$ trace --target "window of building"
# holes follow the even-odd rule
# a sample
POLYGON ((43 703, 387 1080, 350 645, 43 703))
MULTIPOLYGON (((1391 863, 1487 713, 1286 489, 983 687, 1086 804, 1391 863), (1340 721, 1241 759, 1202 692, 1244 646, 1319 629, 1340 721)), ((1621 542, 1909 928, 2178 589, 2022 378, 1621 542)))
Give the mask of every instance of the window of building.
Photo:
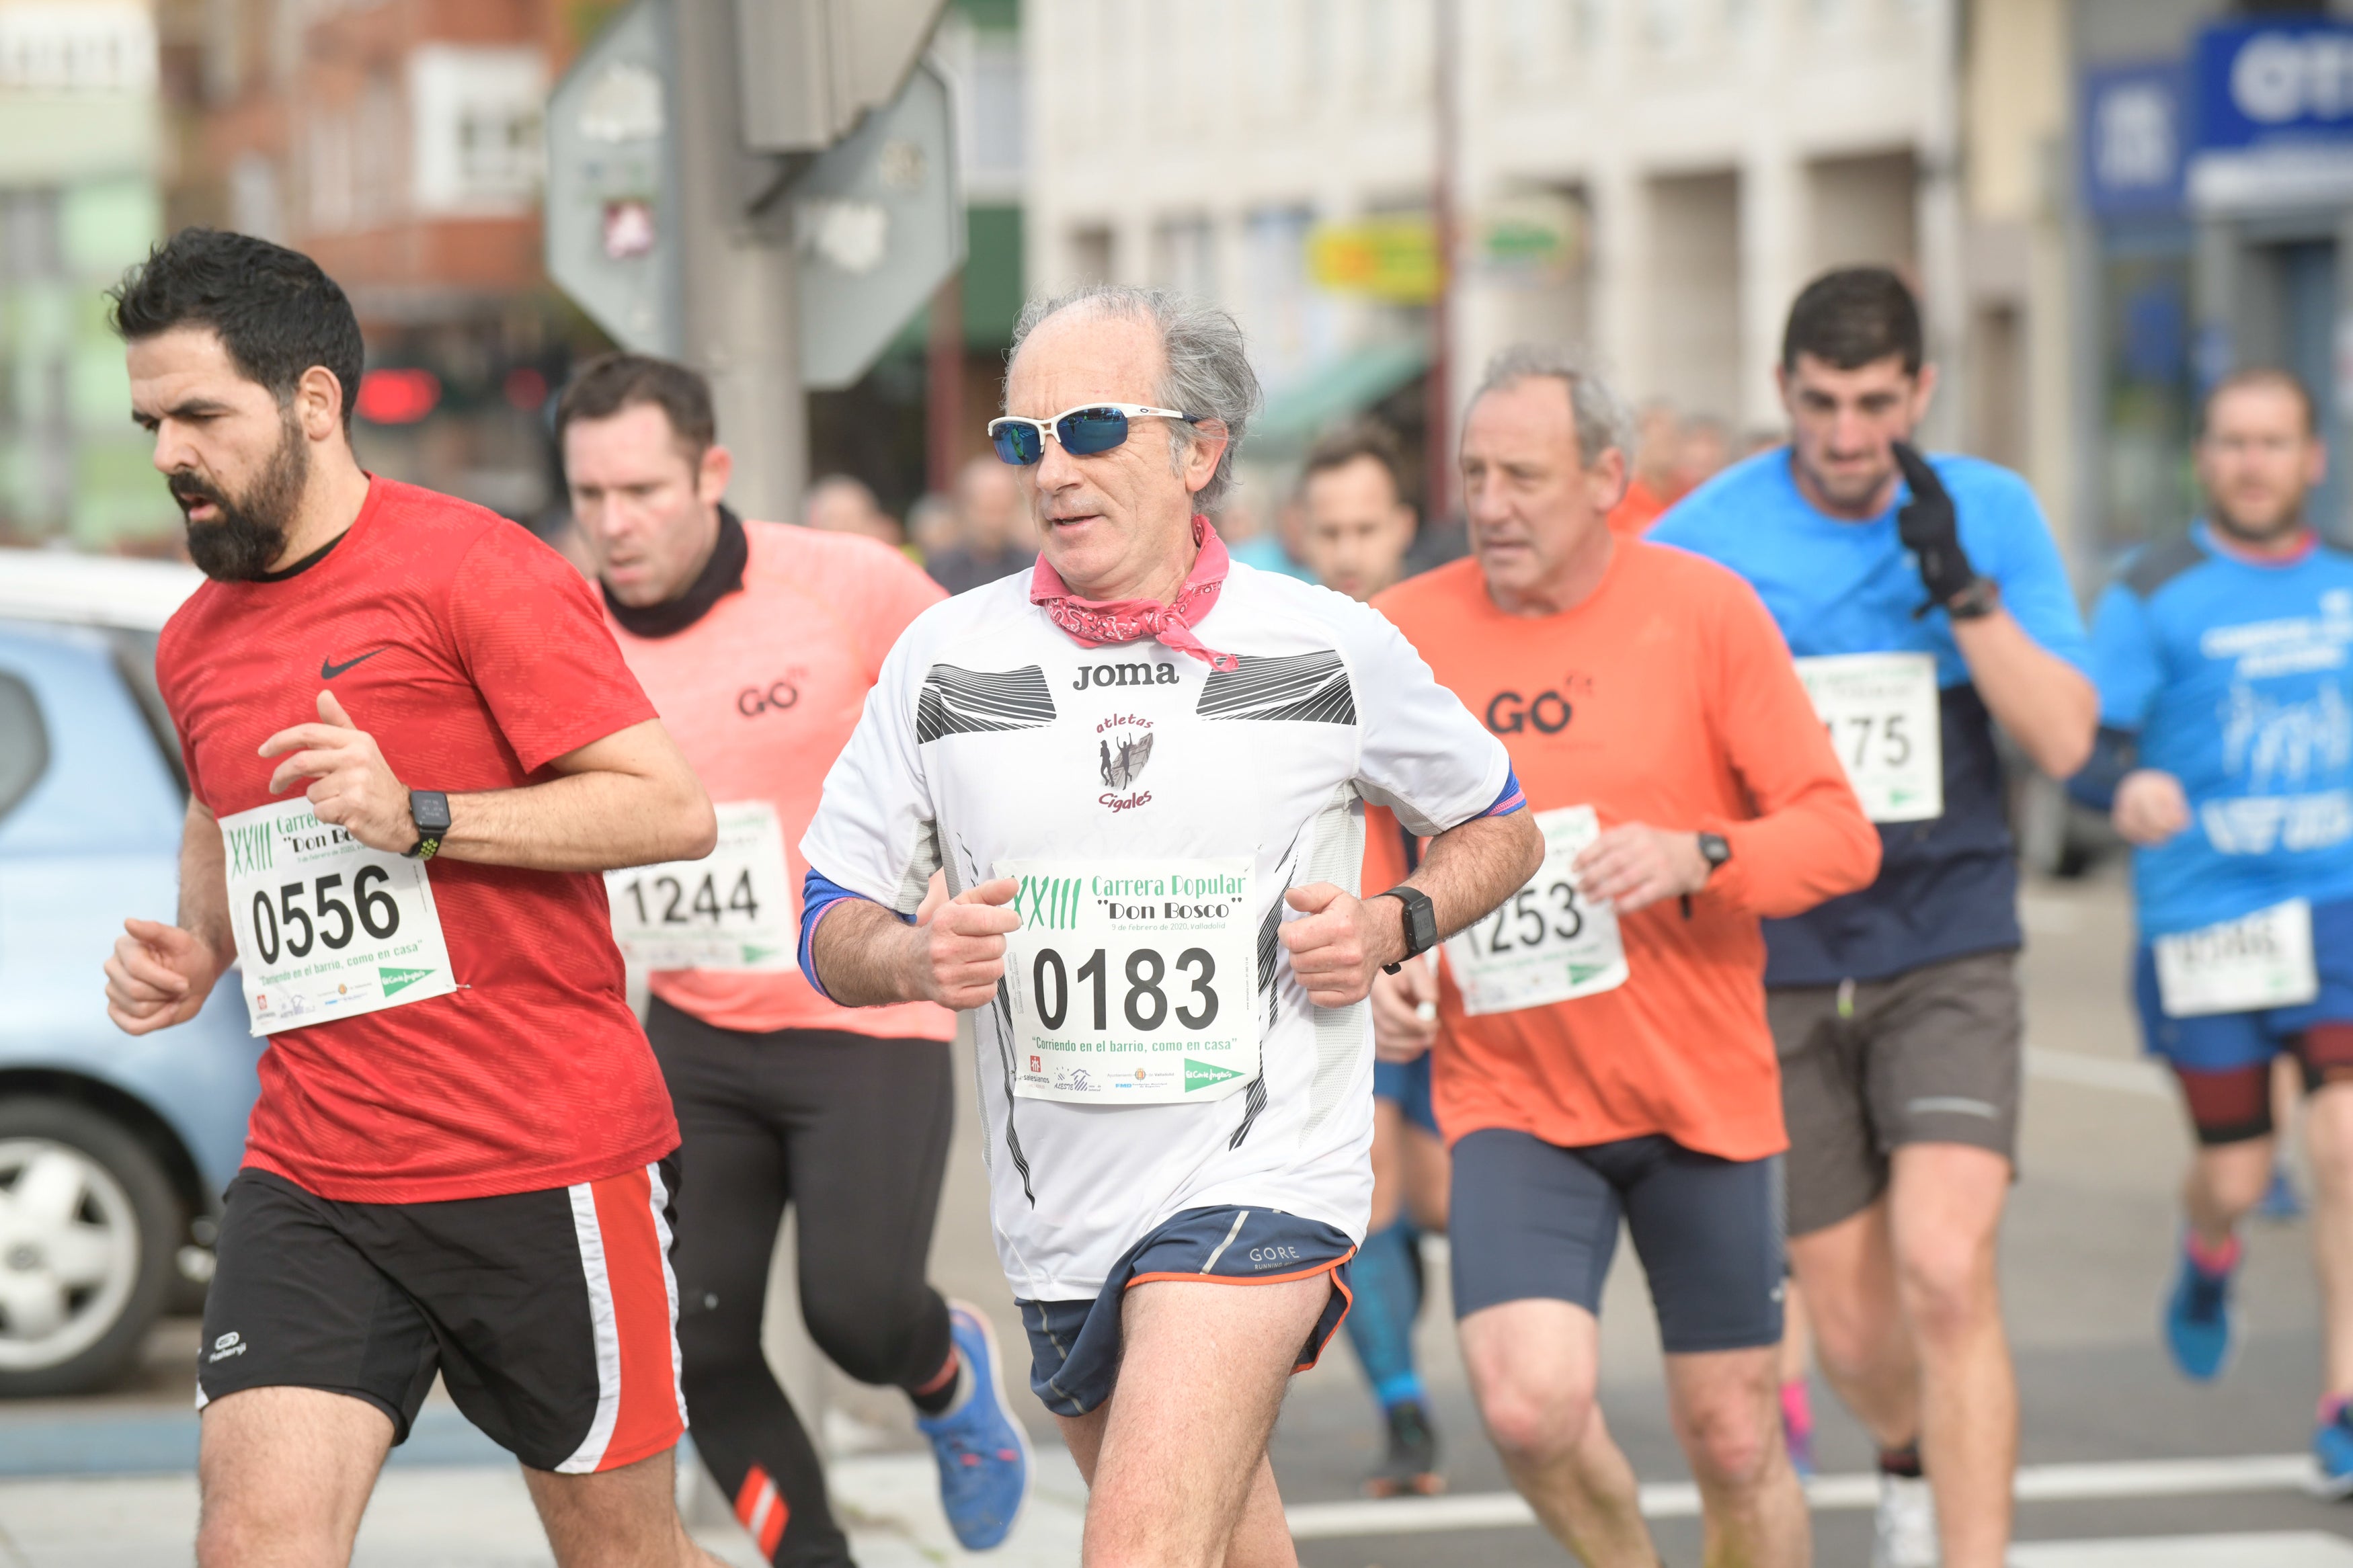
POLYGON ((1084 226, 1071 230, 1069 238, 1069 273, 1073 286, 1113 281, 1114 252, 1113 231, 1106 226, 1084 226))

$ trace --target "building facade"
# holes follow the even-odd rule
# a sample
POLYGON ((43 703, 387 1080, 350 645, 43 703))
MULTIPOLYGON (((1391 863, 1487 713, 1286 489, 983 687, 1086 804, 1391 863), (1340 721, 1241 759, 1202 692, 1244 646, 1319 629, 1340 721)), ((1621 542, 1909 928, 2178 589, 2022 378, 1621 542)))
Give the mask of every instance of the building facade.
POLYGON ((138 547, 176 532, 177 513, 147 464, 148 442, 128 420, 128 384, 121 347, 107 327, 100 291, 144 253, 161 230, 158 49, 154 17, 138 0, 89 0, 78 5, 0 3, 0 539, 26 543, 63 540, 88 548, 138 547))

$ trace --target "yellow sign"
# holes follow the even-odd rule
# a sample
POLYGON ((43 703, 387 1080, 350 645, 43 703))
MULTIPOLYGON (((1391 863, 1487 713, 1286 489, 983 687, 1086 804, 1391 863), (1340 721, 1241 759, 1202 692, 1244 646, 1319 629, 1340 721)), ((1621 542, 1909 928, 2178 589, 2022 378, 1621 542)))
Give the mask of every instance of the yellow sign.
POLYGON ((1310 278, 1319 287, 1334 292, 1362 295, 1394 303, 1424 305, 1438 297, 1440 272, 1433 224, 1427 216, 1406 216, 1317 226, 1310 234, 1308 250, 1310 278))

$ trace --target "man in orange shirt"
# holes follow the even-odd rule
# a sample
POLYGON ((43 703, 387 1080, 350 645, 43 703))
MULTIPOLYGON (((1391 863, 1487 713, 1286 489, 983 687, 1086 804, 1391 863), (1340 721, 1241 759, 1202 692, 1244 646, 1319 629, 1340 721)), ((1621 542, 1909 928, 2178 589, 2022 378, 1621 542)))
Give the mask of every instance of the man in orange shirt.
POLYGON ((992 1332, 978 1310, 944 1300, 924 1278, 953 1120, 952 1014, 928 1002, 851 1010, 818 995, 795 964, 803 866, 788 862, 892 645, 944 592, 895 550, 868 536, 740 519, 722 502, 732 462, 716 437, 708 388, 693 370, 655 359, 615 353, 587 364, 563 395, 556 423, 574 510, 600 574, 607 618, 624 657, 718 806, 720 846, 705 860, 639 868, 607 878, 616 935, 633 960, 653 971, 648 1032, 675 1104, 683 1139, 676 1270, 683 1385, 698 1451, 764 1552, 778 1564, 849 1564, 847 1541, 829 1512, 820 1461, 762 1355, 759 1338, 770 1259, 785 1204, 797 1205, 799 1298, 812 1339, 851 1376, 905 1389, 936 1452, 948 1519, 967 1549, 997 1545, 1027 1494, 1028 1447, 1004 1405, 992 1332))
MULTIPOLYGON (((1463 1355, 1487 1426, 1515 1483, 1556 1537, 1595 1568, 1655 1564, 1632 1474, 1596 1408, 1599 1300, 1621 1218, 1630 1226, 1659 1314, 1674 1425, 1699 1483, 1707 1521, 1707 1560, 1793 1568, 1810 1557, 1806 1506, 1779 1437, 1776 1369, 1783 1276, 1777 1157, 1785 1147, 1777 1066, 1764 1010, 1761 916, 1790 913, 1870 882, 1879 849, 1767 610, 1739 577, 1696 557, 1612 535, 1605 518, 1626 484, 1620 405, 1564 354, 1517 348, 1495 360, 1467 413, 1461 455, 1472 556, 1398 585, 1374 601, 1505 745, 1547 840, 1545 866, 1514 899, 1445 945, 1435 1023, 1420 1021, 1403 974, 1375 991, 1378 1042, 1392 1058, 1435 1037, 1434 1101, 1453 1160, 1451 1274, 1463 1355)), ((1386 814, 1368 829, 1368 877, 1402 873, 1405 846, 1386 814)))

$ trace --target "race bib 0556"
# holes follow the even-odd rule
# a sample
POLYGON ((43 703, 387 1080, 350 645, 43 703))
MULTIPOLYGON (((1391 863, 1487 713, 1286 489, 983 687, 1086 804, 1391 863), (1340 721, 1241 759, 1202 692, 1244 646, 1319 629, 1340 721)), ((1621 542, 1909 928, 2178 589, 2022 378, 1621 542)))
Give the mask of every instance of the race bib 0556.
POLYGON ((364 846, 342 828, 320 823, 306 798, 299 797, 221 818, 229 907, 252 1033, 261 1036, 443 995, 457 989, 425 862, 364 846))
POLYGON ((1161 1104, 1220 1099, 1244 1087, 1260 1069, 1250 862, 1245 858, 1139 858, 1117 862, 1006 861, 996 873, 1017 880, 1015 910, 1023 923, 1008 937, 1006 984, 1014 1020, 1017 1097, 1107 1106, 1161 1104))

